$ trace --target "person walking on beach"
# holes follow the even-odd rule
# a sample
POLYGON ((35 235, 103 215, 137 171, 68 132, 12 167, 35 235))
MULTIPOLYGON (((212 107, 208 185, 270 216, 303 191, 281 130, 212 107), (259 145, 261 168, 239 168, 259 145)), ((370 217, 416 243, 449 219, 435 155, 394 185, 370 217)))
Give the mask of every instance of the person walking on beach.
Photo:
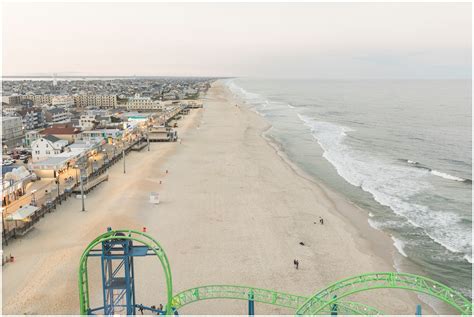
POLYGON ((324 221, 322 217, 319 217, 319 221, 321 225, 324 225, 324 221))
POLYGON ((294 262, 295 267, 298 271, 299 265, 299 261, 295 259, 294 262))

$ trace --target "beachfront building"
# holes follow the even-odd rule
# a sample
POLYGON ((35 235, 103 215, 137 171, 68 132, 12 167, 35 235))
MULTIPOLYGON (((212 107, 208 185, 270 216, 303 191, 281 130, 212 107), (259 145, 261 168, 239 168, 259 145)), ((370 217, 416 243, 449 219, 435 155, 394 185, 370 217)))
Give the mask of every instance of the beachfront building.
POLYGON ((160 111, 163 109, 164 105, 162 102, 153 100, 149 97, 142 97, 138 94, 134 94, 136 95, 132 98, 129 98, 128 103, 127 101, 126 107, 128 111, 156 111, 154 112, 160 111))
POLYGON ((32 161, 37 162, 48 158, 61 153, 68 144, 68 141, 60 139, 52 135, 47 135, 34 141, 31 146, 32 150, 32 161))
POLYGON ((65 147, 63 151, 57 154, 52 155, 45 159, 36 162, 32 162, 29 167, 35 174, 43 178, 54 178, 58 177, 69 169, 74 168, 78 161, 83 157, 93 160, 95 155, 99 152, 102 142, 87 142, 80 140, 66 147, 65 147))
POLYGON ((82 136, 83 141, 94 142, 98 142, 104 140, 108 143, 111 144, 122 139, 123 133, 123 131, 119 129, 97 129, 99 130, 83 131, 82 136))
POLYGON ((36 175, 34 175, 30 172, 23 166, 18 167, 8 166, 2 166, 2 207, 7 206, 12 202, 16 200, 23 195, 24 195, 26 186, 36 175))
POLYGON ((72 143, 76 141, 76 140, 80 140, 82 136, 82 132, 80 128, 74 127, 73 127, 72 123, 65 123, 63 124, 53 124, 52 126, 45 129, 40 132, 40 134, 44 136, 47 135, 53 135, 58 138, 64 140, 69 141, 67 142, 72 143))
POLYGON ((21 117, 2 117, 2 144, 9 146, 13 146, 20 142, 21 145, 21 140, 23 137, 23 132, 22 121, 21 117))

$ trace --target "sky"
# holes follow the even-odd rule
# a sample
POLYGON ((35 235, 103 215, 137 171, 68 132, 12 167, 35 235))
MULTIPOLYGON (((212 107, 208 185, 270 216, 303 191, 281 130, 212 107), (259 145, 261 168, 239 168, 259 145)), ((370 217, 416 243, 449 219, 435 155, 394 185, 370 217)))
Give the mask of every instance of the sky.
POLYGON ((202 3, 41 3, 9 2, 2 5, 2 72, 4 76, 27 75, 115 76, 123 75, 164 76, 227 76, 232 77, 357 79, 378 78, 471 78, 472 22, 471 3, 202 3))

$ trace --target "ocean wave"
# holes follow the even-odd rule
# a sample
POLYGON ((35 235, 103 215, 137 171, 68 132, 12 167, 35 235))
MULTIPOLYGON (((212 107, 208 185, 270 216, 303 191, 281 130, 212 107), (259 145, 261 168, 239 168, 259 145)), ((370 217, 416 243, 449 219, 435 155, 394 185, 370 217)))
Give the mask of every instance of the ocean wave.
POLYGON ((408 257, 404 250, 405 244, 403 241, 392 236, 393 237, 391 237, 394 242, 393 244, 397 250, 402 256, 407 257, 408 257))
POLYGON ((471 179, 450 175, 450 174, 431 169, 431 168, 424 165, 419 162, 411 160, 403 160, 405 159, 401 160, 404 161, 410 165, 414 166, 415 167, 427 170, 433 175, 439 177, 449 180, 460 182, 468 183, 472 183, 471 179))
MULTIPOLYGON (((310 128, 314 138, 324 151, 323 157, 334 166, 338 174, 351 184, 371 194, 376 201, 382 205, 388 207, 396 214, 406 219, 411 225, 422 229, 428 237, 452 252, 470 254, 472 249, 470 232, 462 223, 462 219, 454 212, 432 210, 426 206, 409 201, 413 196, 432 189, 432 185, 426 181, 426 171, 420 168, 418 172, 410 168, 382 161, 368 155, 364 152, 355 150, 344 143, 347 134, 354 130, 346 127, 327 122, 320 121, 304 115, 298 114, 303 123, 310 128)), ((372 221, 370 225, 378 227, 377 223, 372 221)), ((412 160, 413 164, 419 163, 412 160)))
MULTIPOLYGON (((418 170, 407 166, 385 162, 349 146, 344 142, 354 129, 332 123, 317 120, 311 117, 296 112, 297 116, 310 130, 316 142, 320 145, 324 152, 323 157, 333 165, 339 175, 349 183, 371 194, 378 203, 389 208, 396 214, 406 219, 409 225, 420 228, 429 238, 442 246, 448 251, 471 255, 472 248, 470 231, 462 222, 459 215, 453 212, 431 210, 426 206, 414 203, 410 198, 420 193, 432 190, 432 186, 426 179, 427 170, 432 171, 418 162, 411 160, 404 161, 418 170)), ((252 110, 256 111, 268 100, 257 94, 250 93, 239 87, 232 82, 230 89, 237 93, 251 105, 252 110)), ((372 227, 385 227, 372 218, 368 221, 372 227)))
POLYGON ((430 173, 433 175, 444 178, 445 179, 461 182, 471 182, 471 180, 462 178, 460 177, 453 176, 449 174, 441 172, 435 170, 431 170, 430 173))

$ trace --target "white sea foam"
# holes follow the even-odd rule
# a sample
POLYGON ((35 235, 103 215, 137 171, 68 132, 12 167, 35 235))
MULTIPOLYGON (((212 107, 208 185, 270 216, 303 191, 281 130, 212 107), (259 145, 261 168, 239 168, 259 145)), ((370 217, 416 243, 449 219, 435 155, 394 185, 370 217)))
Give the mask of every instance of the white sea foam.
MULTIPOLYGON (((472 247, 470 231, 460 225, 461 218, 453 212, 432 210, 423 205, 413 203, 410 198, 424 191, 433 189, 426 179, 426 169, 413 169, 406 166, 402 166, 383 161, 370 156, 365 152, 356 150, 345 144, 346 135, 355 130, 333 123, 320 121, 310 117, 296 113, 303 123, 310 128, 313 136, 324 151, 323 157, 334 166, 338 174, 351 184, 358 187, 367 192, 371 193, 374 199, 382 205, 389 207, 393 212, 405 218, 411 225, 421 228, 430 238, 451 251, 467 254, 471 254, 472 247)), ((248 102, 252 110, 259 113, 257 109, 268 103, 267 99, 260 95, 248 92, 231 81, 228 84, 230 90, 237 94, 248 102)), ((384 227, 384 224, 369 219, 370 225, 376 228, 384 227)), ((420 164, 415 161, 407 160, 408 164, 420 164)))
POLYGON ((287 106, 291 109, 295 109, 295 107, 289 104, 287 106))
MULTIPOLYGON (((408 220, 412 225, 423 229, 429 237, 452 252, 470 253, 472 248, 470 232, 460 225, 461 218, 453 212, 431 210, 426 206, 414 203, 409 198, 433 187, 424 179, 427 172, 421 169, 417 171, 406 167, 388 163, 369 156, 365 152, 357 151, 345 144, 344 139, 352 130, 346 127, 327 122, 322 122, 298 113, 299 118, 310 128, 314 137, 324 151, 323 157, 335 167, 338 174, 351 184, 359 187, 365 191, 371 193, 375 200, 382 205, 389 207, 392 211, 408 220)), ((372 221, 371 225, 377 227, 376 223, 372 221)))
POLYGON ((391 237, 394 242, 393 244, 400 254, 405 257, 408 257, 404 250, 405 244, 403 241, 392 236, 393 237, 391 237))
POLYGON ((433 175, 444 178, 445 179, 461 182, 467 181, 463 178, 462 178, 450 175, 450 174, 445 173, 434 170, 432 170, 429 172, 433 175))

